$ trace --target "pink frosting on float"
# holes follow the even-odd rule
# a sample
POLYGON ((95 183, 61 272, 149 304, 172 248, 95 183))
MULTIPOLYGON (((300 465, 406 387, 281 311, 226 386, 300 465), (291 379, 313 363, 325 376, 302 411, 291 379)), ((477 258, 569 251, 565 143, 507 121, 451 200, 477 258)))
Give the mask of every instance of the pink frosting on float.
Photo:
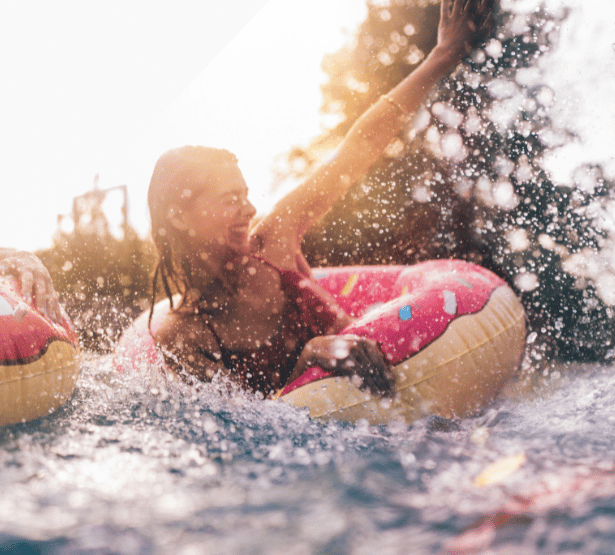
POLYGON ((324 370, 319 367, 311 367, 305 371, 302 375, 286 386, 282 390, 279 394, 281 396, 291 392, 291 391, 309 383, 322 379, 333 376, 333 372, 324 370))
MULTIPOLYGON (((442 335, 453 320, 462 316, 478 312, 485 306, 494 290, 506 283, 490 272, 476 265, 456 260, 442 260, 422 263, 413 266, 351 267, 314 270, 315 277, 323 287, 333 294, 343 308, 358 319, 339 333, 368 337, 379 343, 390 364, 397 364, 409 358, 435 341, 442 335)), ((301 376, 283 389, 279 395, 284 395, 305 384, 334 375, 319 368, 310 368, 301 376)))

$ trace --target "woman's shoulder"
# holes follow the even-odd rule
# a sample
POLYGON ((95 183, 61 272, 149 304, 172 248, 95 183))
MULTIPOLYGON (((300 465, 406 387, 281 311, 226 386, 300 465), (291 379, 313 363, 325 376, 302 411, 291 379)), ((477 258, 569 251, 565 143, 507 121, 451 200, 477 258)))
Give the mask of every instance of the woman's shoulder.
POLYGON ((250 237, 250 251, 252 255, 279 271, 288 270, 298 271, 309 276, 309 268, 302 255, 300 242, 293 240, 293 236, 285 236, 284 234, 276 232, 269 232, 257 229, 250 237), (304 268, 308 268, 307 273, 304 268))
POLYGON ((155 340, 163 355, 168 368, 181 376, 190 375, 201 381, 209 381, 216 372, 225 370, 216 357, 220 357, 220 348, 210 329, 201 322, 199 315, 183 310, 176 310, 171 312, 164 318, 155 334, 155 340))
POLYGON ((213 339, 210 331, 202 322, 198 314, 185 308, 180 307, 169 312, 161 322, 155 333, 155 339, 158 344, 172 351, 180 349, 184 349, 190 345, 207 344, 213 339))

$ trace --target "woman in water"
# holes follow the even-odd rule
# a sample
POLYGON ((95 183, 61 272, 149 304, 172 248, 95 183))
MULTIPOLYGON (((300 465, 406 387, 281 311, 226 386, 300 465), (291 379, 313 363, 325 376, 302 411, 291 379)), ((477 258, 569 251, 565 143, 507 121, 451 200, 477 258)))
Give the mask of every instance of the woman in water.
POLYGON ((172 370, 191 380, 208 381, 219 372, 248 390, 268 394, 284 386, 312 365, 350 377, 361 387, 377 395, 389 395, 395 383, 384 356, 375 342, 351 335, 338 335, 352 320, 314 280, 300 247, 305 232, 375 163, 408 118, 439 79, 449 74, 490 30, 493 0, 443 0, 436 46, 420 66, 361 116, 346 136, 332 159, 317 169, 311 177, 277 203, 272 212, 253 225, 255 210, 248 200, 248 189, 233 155, 225 150, 187 146, 164 153, 155 165, 148 196, 153 235, 159 258, 153 281, 154 292, 160 279, 170 299, 173 287, 181 293, 181 300, 161 323, 154 336, 172 370))

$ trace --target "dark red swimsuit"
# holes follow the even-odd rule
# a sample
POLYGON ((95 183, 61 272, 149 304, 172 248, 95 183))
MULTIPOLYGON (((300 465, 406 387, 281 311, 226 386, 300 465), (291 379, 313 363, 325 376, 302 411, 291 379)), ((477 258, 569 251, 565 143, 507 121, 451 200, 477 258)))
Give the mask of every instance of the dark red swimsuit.
MULTIPOLYGON (((284 385, 290 376, 305 345, 309 340, 317 336, 324 335, 337 319, 338 314, 333 305, 320 294, 313 281, 295 270, 281 270, 264 261, 279 272, 282 289, 286 298, 282 320, 278 332, 258 348, 239 350, 225 348, 213 325, 205 315, 201 312, 202 319, 218 343, 222 362, 235 376, 239 377, 246 388, 267 394, 278 389, 284 385)), ((206 351, 202 351, 203 355, 213 361, 219 362, 219 358, 206 351)))

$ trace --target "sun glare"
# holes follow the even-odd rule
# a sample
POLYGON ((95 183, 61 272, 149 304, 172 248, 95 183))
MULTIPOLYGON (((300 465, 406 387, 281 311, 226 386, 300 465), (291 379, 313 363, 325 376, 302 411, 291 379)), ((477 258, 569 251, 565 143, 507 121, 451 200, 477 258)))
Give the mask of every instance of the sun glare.
POLYGON ((325 78, 320 66, 323 56, 340 48, 349 37, 342 32, 345 27, 350 34, 366 16, 366 6, 364 0, 356 0, 333 3, 323 0, 302 4, 281 0, 270 0, 262 10, 178 98, 163 116, 160 138, 166 147, 187 143, 205 144, 230 149, 237 155, 251 192, 252 200, 259 210, 267 210, 275 200, 271 193, 272 167, 274 157, 294 145, 305 144, 320 132, 324 118, 318 114, 321 102, 320 85, 325 78))
POLYGON ((284 0, 236 0, 211 6, 191 0, 174 4, 171 12, 160 5, 130 4, 112 0, 102 8, 80 3, 40 4, 40 9, 30 10, 27 3, 12 5, 0 25, 0 46, 11 55, 2 61, 5 79, 2 108, 4 161, 0 173, 3 183, 4 216, 0 221, 0 232, 6 245, 29 250, 49 247, 60 215, 69 213, 73 197, 90 190, 93 177, 99 173, 101 189, 127 185, 130 199, 130 222, 143 235, 147 233, 146 190, 155 160, 166 148, 192 143, 224 147, 236 151, 257 205, 266 206, 273 158, 294 144, 305 143, 319 131, 320 62, 324 53, 334 51, 344 43, 343 27, 352 31, 366 14, 365 0, 317 0, 307 3, 284 0))

